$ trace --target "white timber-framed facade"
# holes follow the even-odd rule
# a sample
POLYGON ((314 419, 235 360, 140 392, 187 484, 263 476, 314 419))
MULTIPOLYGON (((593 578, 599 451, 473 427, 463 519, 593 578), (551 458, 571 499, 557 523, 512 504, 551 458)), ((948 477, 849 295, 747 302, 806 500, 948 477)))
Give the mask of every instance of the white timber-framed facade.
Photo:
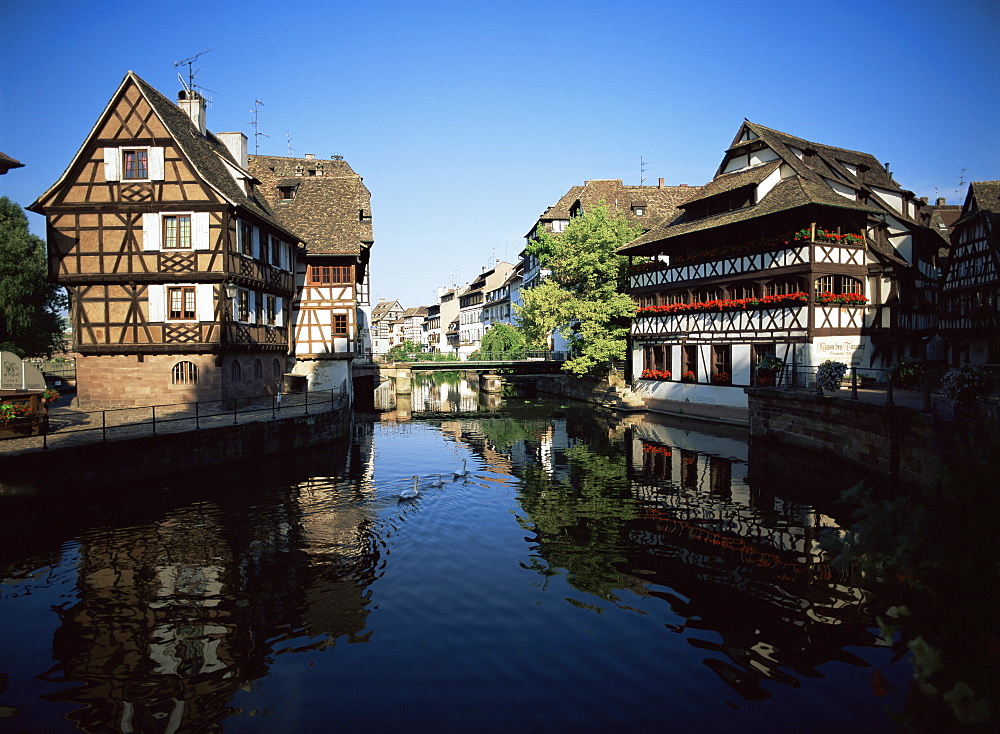
POLYGON ((903 357, 922 357, 923 341, 936 326, 931 313, 920 310, 920 298, 937 286, 937 257, 944 238, 921 222, 923 202, 898 186, 884 166, 868 154, 813 143, 745 121, 724 157, 713 180, 681 205, 682 217, 654 229, 619 251, 631 257, 630 291, 639 308, 630 333, 630 379, 649 378, 645 389, 659 398, 743 407, 747 399, 741 388, 755 384, 755 366, 767 357, 777 357, 789 368, 812 367, 828 359, 866 368, 883 367, 903 357))

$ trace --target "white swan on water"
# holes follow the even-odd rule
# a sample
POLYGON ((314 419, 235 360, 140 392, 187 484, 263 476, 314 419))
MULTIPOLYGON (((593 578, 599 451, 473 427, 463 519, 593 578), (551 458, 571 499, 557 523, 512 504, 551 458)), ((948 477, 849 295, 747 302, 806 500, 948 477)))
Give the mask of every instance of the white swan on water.
POLYGON ((427 486, 431 487, 440 488, 444 486, 444 482, 441 473, 436 475, 432 475, 438 477, 430 481, 427 486))
POLYGON ((454 471, 453 475, 455 479, 467 477, 469 473, 466 468, 466 461, 467 460, 463 459, 462 466, 462 471, 454 471))
POLYGON ((398 497, 401 499, 412 499, 419 496, 418 483, 418 475, 413 475, 413 487, 404 489, 399 493, 398 497))

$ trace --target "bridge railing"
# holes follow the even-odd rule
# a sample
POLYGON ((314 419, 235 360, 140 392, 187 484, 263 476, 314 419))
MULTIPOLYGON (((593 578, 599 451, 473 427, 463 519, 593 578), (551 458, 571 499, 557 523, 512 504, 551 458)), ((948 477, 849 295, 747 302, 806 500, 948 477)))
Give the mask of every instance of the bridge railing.
POLYGON ((387 353, 379 353, 369 352, 358 355, 360 360, 376 364, 391 363, 395 361, 402 362, 449 362, 458 365, 465 362, 509 362, 532 361, 551 361, 562 362, 568 358, 568 353, 561 351, 539 350, 528 350, 520 352, 474 352, 470 354, 456 355, 452 353, 428 352, 401 356, 395 355, 391 356, 387 353))

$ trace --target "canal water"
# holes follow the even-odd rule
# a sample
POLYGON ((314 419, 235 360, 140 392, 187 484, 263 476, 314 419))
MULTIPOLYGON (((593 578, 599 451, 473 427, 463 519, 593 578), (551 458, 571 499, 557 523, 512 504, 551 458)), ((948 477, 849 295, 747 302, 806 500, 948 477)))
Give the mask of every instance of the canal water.
POLYGON ((879 694, 886 680, 901 684, 907 673, 881 642, 863 591, 849 569, 835 569, 819 546, 824 534, 839 532, 836 506, 797 495, 792 485, 753 475, 744 431, 650 416, 619 416, 558 399, 480 397, 460 381, 421 387, 402 409, 357 418, 351 441, 216 471, 61 494, 57 500, 6 497, 0 525, 0 730, 33 732, 620 731, 774 732, 895 731, 883 708, 902 705, 879 694), (418 498, 400 499, 417 476, 418 498))

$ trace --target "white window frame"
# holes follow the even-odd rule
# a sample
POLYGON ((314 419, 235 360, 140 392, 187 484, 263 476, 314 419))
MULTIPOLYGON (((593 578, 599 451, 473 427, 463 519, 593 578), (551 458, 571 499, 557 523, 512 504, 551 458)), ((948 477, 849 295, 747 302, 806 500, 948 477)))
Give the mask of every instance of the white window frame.
POLYGON ((210 283, 179 283, 170 283, 150 284, 147 288, 147 295, 148 317, 151 323, 167 322, 172 323, 185 323, 210 322, 215 320, 215 296, 214 285, 210 283), (193 321, 189 319, 168 319, 169 305, 167 301, 167 287, 195 287, 195 309, 196 317, 193 321))
MULTIPOLYGON (((162 250, 163 228, 163 216, 187 215, 191 217, 191 250, 205 250, 210 249, 210 216, 209 212, 171 211, 169 212, 148 212, 143 214, 143 250, 148 252, 162 250)), ((179 251, 175 247, 172 251, 179 251)), ((187 252, 186 248, 180 249, 187 252)))
POLYGON ((118 181, 129 183, 157 181, 164 180, 164 148, 154 146, 125 145, 121 146, 104 148, 104 172, 106 181, 118 181), (140 179, 124 179, 124 169, 123 158, 125 150, 145 150, 147 154, 147 177, 140 179))

